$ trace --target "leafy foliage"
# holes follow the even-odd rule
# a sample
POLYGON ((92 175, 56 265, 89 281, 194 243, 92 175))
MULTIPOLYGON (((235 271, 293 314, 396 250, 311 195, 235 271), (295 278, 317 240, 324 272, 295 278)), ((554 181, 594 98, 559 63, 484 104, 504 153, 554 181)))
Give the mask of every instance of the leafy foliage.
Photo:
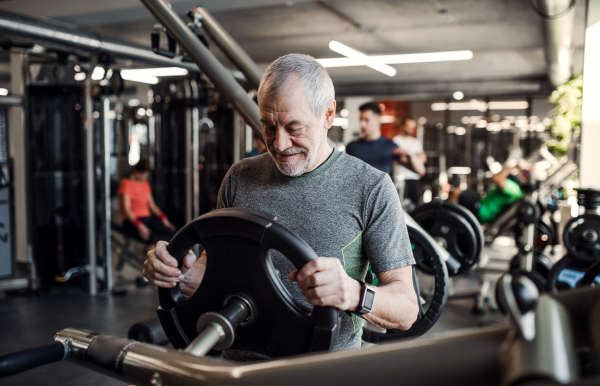
POLYGON ((559 86, 552 93, 549 99, 550 102, 556 105, 553 115, 553 121, 551 125, 551 130, 553 138, 547 144, 549 149, 555 153, 555 155, 560 156, 564 155, 571 140, 571 132, 576 137, 580 136, 581 124, 582 98, 582 88, 583 84, 582 75, 578 75, 565 83, 559 86))

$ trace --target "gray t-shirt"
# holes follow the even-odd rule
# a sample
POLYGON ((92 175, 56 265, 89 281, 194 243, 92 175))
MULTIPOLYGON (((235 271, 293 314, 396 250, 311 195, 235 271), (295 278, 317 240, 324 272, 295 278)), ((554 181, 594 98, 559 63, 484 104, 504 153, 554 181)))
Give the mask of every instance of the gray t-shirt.
MULTIPOLYGON (((348 275, 356 279, 364 280, 370 263, 375 274, 415 263, 398 195, 389 175, 374 168, 359 159, 334 150, 328 159, 316 169, 297 177, 290 177, 281 173, 268 153, 240 161, 232 166, 223 181, 219 193, 217 207, 245 207, 263 211, 277 217, 277 221, 290 228, 311 246, 318 256, 339 259, 348 275)), ((362 334, 362 318, 343 313, 340 334, 334 350, 359 348, 362 334)), ((295 299, 308 305, 296 284, 287 279, 287 275, 295 269, 292 263, 276 251, 272 251, 271 256, 285 286, 295 299)))

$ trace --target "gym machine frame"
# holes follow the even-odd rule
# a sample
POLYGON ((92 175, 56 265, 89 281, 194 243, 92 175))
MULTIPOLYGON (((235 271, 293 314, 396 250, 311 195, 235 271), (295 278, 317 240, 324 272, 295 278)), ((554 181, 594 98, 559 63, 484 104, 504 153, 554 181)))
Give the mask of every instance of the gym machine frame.
MULTIPOLYGON (((0 33, 40 44, 50 49, 57 48, 62 51, 67 50, 77 56, 92 57, 92 69, 99 56, 109 60, 113 58, 129 59, 160 66, 171 66, 184 68, 193 73, 200 72, 195 64, 175 59, 169 59, 158 56, 153 51, 146 47, 103 36, 99 34, 60 26, 9 12, 0 11, 0 33)), ((85 152, 86 230, 86 252, 89 262, 86 269, 89 274, 89 293, 94 296, 97 292, 96 284, 98 276, 96 264, 96 235, 93 209, 94 197, 93 180, 92 129, 94 121, 88 74, 84 83, 84 107, 85 152)), ((0 280, 0 291, 29 288, 35 290, 38 286, 31 243, 31 224, 27 221, 26 253, 31 273, 28 279, 0 280)), ((19 71, 22 75, 18 87, 23 95, 2 97, 9 105, 26 107, 26 98, 25 91, 28 81, 27 76, 31 53, 25 48, 22 53, 18 54, 21 58, 21 65, 19 71)), ((108 293, 112 288, 112 277, 110 261, 110 233, 101 241, 107 256, 105 274, 108 293)), ((109 176, 105 176, 106 194, 107 199, 104 223, 108 234, 110 231, 110 206, 107 181, 109 176)), ((105 113, 102 140, 105 146, 108 139, 109 122, 105 113)), ((32 193, 26 183, 26 202, 30 202, 32 193)), ((43 54, 35 54, 35 61, 47 61, 43 54)), ((104 156, 104 168, 108 171, 109 153, 104 156)), ((22 126, 26 128, 27 122, 26 114, 22 114, 22 126)), ((189 209, 189 215, 194 216, 197 210, 189 209)), ((191 123, 195 116, 188 117, 191 123)), ((103 109, 107 108, 105 99, 103 109)), ((193 194, 197 194, 196 188, 193 194)))
MULTIPOLYGON (((152 385, 194 385, 199 384, 257 385, 272 384, 327 386, 337 382, 353 385, 368 383, 420 385, 428 384, 463 385, 534 385, 592 385, 600 381, 600 336, 600 287, 588 287, 553 295, 539 295, 534 283, 527 278, 505 274, 500 282, 500 298, 508 314, 509 326, 481 328, 448 333, 432 339, 409 342, 397 342, 363 349, 292 357, 275 360, 241 364, 193 355, 195 349, 202 354, 219 343, 221 322, 217 321, 183 351, 175 350, 74 328, 67 328, 57 333, 54 344, 0 357, 2 376, 8 376, 45 364, 66 359, 73 363, 129 383, 152 385), (588 352, 587 371, 579 364, 577 352, 588 352), (431 360, 435 359, 435 371, 431 371, 431 360)), ((238 325, 247 314, 243 302, 232 302, 221 315, 238 325)))

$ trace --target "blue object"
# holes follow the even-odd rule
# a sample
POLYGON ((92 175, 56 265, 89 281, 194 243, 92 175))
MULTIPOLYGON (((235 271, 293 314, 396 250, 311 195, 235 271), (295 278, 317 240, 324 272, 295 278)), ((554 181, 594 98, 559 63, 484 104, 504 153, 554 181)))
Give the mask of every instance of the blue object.
MULTIPOLYGON (((558 281, 568 284, 572 288, 576 288, 577 283, 585 276, 585 272, 578 271, 570 269, 563 269, 559 274, 557 280, 558 281)), ((595 282, 597 282, 600 286, 600 275, 595 278, 595 282)))

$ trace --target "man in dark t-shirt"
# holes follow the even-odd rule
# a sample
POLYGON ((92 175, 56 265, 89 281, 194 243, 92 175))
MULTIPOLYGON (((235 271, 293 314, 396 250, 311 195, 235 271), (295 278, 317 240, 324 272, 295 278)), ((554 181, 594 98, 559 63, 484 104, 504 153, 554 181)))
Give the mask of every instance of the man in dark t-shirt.
POLYGON ((380 123, 379 119, 381 114, 381 110, 377 104, 373 102, 363 104, 359 107, 362 138, 348 144, 345 152, 388 174, 391 176, 393 162, 400 157, 393 152, 399 147, 393 141, 381 135, 380 123))

